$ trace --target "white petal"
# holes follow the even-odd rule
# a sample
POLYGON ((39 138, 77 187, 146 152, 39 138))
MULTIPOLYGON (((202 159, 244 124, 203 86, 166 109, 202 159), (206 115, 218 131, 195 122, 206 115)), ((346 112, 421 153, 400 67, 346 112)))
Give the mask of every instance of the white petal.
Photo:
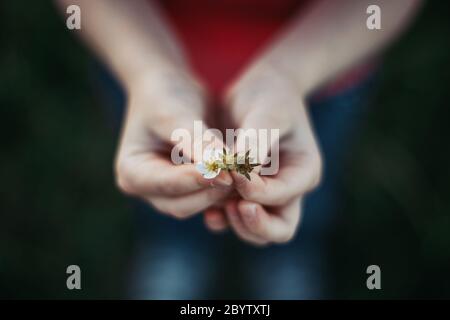
POLYGON ((203 177, 206 179, 212 179, 219 175, 219 174, 221 170, 219 169, 216 171, 208 171, 207 173, 203 174, 203 177))
POLYGON ((198 162, 195 167, 196 167, 197 171, 198 171, 203 175, 207 174, 209 171, 206 166, 205 166, 203 162, 198 162))

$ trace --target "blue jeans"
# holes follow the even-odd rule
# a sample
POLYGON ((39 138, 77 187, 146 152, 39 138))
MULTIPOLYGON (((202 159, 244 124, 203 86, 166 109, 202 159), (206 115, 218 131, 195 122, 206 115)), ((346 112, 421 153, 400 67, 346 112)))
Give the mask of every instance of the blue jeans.
MULTIPOLYGON (((374 82, 372 76, 353 87, 331 97, 323 98, 311 98, 309 102, 310 114, 323 155, 325 168, 322 184, 319 188, 307 196, 304 202, 302 223, 295 239, 290 244, 273 246, 266 248, 255 248, 240 241, 230 234, 220 235, 210 234, 203 225, 201 215, 186 221, 178 221, 159 214, 145 204, 134 201, 136 225, 138 230, 138 242, 129 281, 129 294, 130 298, 151 299, 205 299, 212 298, 289 299, 313 299, 330 297, 327 285, 329 284, 325 246, 327 242, 327 237, 338 212, 344 162, 350 151, 353 138, 364 116, 370 92, 374 82)), ((114 127, 118 130, 122 117, 124 102, 124 97, 120 88, 108 74, 103 70, 94 74, 107 103, 107 113, 114 127)))

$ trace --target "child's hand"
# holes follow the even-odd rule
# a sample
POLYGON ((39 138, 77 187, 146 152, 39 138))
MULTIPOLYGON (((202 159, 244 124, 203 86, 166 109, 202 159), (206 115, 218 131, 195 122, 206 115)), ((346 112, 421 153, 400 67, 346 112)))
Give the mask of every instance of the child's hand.
MULTIPOLYGON (((206 180, 195 170, 195 164, 175 165, 171 162, 170 153, 172 146, 170 139, 173 130, 179 128, 193 130, 194 120, 203 120, 204 110, 203 93, 201 88, 187 76, 174 71, 165 71, 158 73, 154 73, 130 86, 127 113, 116 161, 116 177, 119 188, 125 193, 140 197, 150 203, 159 210, 178 218, 185 218, 210 206, 220 201, 228 194, 232 180, 229 174, 224 172, 212 180, 206 180)), ((183 150, 185 156, 192 157, 188 150, 183 150)))
MULTIPOLYGON (((243 175, 232 172, 235 187, 240 196, 240 200, 229 200, 225 208, 227 220, 236 234, 242 239, 254 244, 263 245, 270 242, 279 243, 289 241, 294 235, 300 220, 300 203, 303 196, 318 185, 321 175, 321 158, 308 117, 303 99, 299 91, 287 77, 268 66, 262 65, 255 67, 242 77, 231 89, 228 101, 233 120, 238 128, 273 129, 280 129, 280 167, 277 175, 267 176, 261 176, 256 173, 250 173, 251 181, 247 180, 243 175)), ((225 228, 224 219, 220 220, 217 210, 211 210, 206 213, 206 222, 210 229, 218 230, 218 221, 222 223, 220 227, 225 228)), ((250 146, 250 150, 257 150, 267 156, 268 150, 262 150, 256 146, 250 146)), ((238 141, 243 138, 238 136, 238 141)))

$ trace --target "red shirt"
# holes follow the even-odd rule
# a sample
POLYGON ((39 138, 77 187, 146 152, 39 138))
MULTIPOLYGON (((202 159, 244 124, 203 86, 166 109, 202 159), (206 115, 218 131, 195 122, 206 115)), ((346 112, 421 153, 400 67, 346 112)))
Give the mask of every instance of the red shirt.
MULTIPOLYGON (((291 17, 304 8, 308 1, 301 0, 181 0, 161 0, 160 3, 167 15, 184 47, 187 52, 189 60, 198 76, 204 81, 210 91, 216 95, 221 93, 239 73, 278 31, 284 27, 291 17)), ((357 81, 366 73, 365 68, 358 68, 335 82, 327 89, 327 93, 334 92, 357 81)))

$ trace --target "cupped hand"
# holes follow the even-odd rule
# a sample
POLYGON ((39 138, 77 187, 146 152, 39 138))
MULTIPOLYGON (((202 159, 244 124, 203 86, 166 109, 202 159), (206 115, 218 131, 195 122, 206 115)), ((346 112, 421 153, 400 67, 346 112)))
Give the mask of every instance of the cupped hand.
MULTIPOLYGON (((148 75, 145 79, 141 79, 131 86, 128 95, 127 112, 116 158, 116 179, 118 187, 125 193, 144 199, 160 211, 178 218, 186 218, 224 199, 230 191, 232 182, 230 175, 224 171, 214 179, 204 179, 195 168, 194 163, 174 165, 170 157, 170 152, 173 146, 171 139, 172 132, 176 129, 181 128, 189 130, 193 136, 193 126, 195 120, 203 120, 205 113, 205 99, 203 90, 193 79, 179 71, 165 70, 148 75)), ((185 149, 182 154, 188 159, 196 161, 194 154, 190 149, 185 149)), ((218 148, 223 148, 219 142, 218 148)))
MULTIPOLYGON (((293 238, 300 222, 301 210, 301 201, 305 195, 319 184, 322 168, 321 156, 316 141, 302 94, 287 77, 269 65, 260 65, 252 68, 240 78, 227 94, 227 102, 230 114, 236 128, 247 129, 279 129, 279 141, 271 140, 267 148, 259 144, 247 146, 263 164, 267 155, 274 161, 274 145, 279 142, 279 171, 274 175, 260 175, 256 172, 250 173, 251 181, 247 180, 243 175, 233 172, 234 186, 239 196, 228 200, 223 209, 209 209, 205 214, 205 222, 209 229, 216 231, 222 230, 230 226, 240 239, 256 245, 287 242, 293 238)), ((246 152, 238 149, 246 144, 239 142, 246 137, 242 134, 237 137, 237 152, 246 152)))

